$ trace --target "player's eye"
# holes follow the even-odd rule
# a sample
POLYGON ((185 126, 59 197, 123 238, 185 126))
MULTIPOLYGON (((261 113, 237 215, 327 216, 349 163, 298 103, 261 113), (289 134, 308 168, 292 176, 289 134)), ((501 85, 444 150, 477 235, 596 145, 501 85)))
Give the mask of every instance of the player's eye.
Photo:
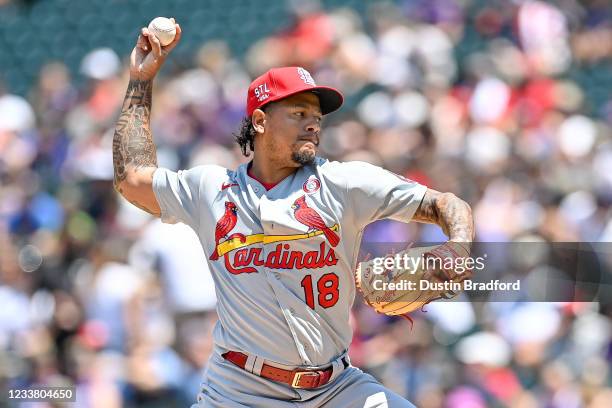
POLYGON ((305 116, 304 112, 300 111, 296 111, 298 112, 294 112, 295 115, 299 117, 303 117, 305 116))

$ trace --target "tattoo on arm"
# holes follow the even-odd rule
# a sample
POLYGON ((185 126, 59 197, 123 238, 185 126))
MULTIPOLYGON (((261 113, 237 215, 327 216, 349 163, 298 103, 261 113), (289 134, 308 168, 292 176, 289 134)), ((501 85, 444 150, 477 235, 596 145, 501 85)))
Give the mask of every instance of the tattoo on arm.
POLYGON ((440 193, 432 190, 428 190, 414 216, 415 221, 437 224, 442 228, 444 233, 453 241, 470 242, 474 239, 474 227, 471 209, 469 205, 451 193, 440 193))
POLYGON ((114 184, 117 191, 121 193, 120 183, 126 179, 130 167, 136 171, 144 167, 157 167, 156 147, 152 139, 152 134, 150 128, 150 117, 152 98, 152 81, 130 80, 119 119, 116 126, 113 141, 114 184))
POLYGON ((414 221, 425 223, 438 224, 439 216, 435 198, 437 194, 428 189, 425 194, 418 208, 413 217, 414 221))

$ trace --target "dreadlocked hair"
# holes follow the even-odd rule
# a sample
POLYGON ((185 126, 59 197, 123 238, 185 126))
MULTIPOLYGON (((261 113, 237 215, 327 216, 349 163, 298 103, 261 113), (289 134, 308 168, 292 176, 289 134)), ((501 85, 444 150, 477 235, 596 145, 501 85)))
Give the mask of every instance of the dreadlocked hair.
POLYGON ((244 117, 241 123, 240 129, 239 133, 234 134, 235 141, 237 142, 241 149, 242 153, 245 157, 249 157, 251 151, 254 151, 254 140, 256 133, 255 129, 254 129, 251 117, 244 117))

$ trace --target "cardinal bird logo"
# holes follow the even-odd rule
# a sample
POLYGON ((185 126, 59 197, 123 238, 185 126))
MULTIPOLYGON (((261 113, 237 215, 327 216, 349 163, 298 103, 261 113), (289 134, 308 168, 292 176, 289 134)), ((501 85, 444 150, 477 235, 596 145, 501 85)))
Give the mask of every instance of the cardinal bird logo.
POLYGON ((302 196, 293 203, 292 207, 296 220, 308 227, 311 230, 317 230, 323 233, 331 246, 334 247, 338 244, 340 240, 338 236, 334 231, 327 227, 319 213, 315 210, 309 207, 306 202, 305 196, 302 196))
POLYGON ((230 237, 227 236, 232 229, 236 226, 237 220, 237 206, 232 202, 226 200, 225 207, 225 212, 221 219, 217 222, 215 230, 215 250, 210 257, 210 260, 215 260, 219 259, 218 246, 220 242, 223 238, 229 239, 234 237, 234 235, 243 235, 241 234, 235 234, 230 237))

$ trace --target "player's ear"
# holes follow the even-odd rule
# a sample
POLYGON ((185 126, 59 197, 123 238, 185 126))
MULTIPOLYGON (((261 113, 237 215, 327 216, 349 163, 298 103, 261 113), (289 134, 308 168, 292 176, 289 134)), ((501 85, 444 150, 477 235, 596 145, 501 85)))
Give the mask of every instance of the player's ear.
POLYGON ((266 114, 263 110, 259 109, 255 109, 252 116, 252 125, 256 132, 261 134, 264 133, 265 127, 266 118, 266 114))

